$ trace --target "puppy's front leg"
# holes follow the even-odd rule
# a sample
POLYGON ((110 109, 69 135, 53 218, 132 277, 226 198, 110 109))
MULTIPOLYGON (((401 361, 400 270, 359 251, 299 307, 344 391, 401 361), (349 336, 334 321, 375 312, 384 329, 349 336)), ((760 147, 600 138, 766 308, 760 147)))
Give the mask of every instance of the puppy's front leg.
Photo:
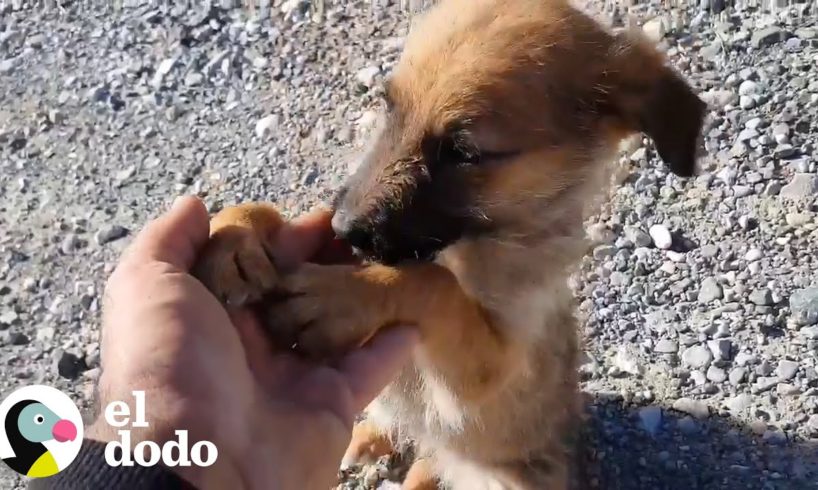
POLYGON ((381 328, 397 325, 416 325, 421 331, 422 343, 415 360, 443 382, 451 385, 452 391, 466 400, 479 398, 503 381, 516 351, 493 325, 488 312, 464 293, 455 277, 449 270, 434 263, 423 263, 396 267, 380 265, 350 266, 345 265, 325 266, 306 264, 294 273, 282 278, 282 287, 292 295, 285 301, 268 305, 266 319, 271 330, 296 345, 299 350, 317 358, 333 357, 365 343, 381 328))

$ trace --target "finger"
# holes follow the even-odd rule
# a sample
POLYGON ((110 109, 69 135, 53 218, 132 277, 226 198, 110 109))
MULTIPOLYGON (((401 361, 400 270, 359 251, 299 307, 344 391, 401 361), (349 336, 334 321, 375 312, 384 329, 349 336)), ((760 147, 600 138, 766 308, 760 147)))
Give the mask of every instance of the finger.
POLYGON ((339 364, 338 369, 346 378, 352 393, 356 412, 363 410, 396 375, 411 357, 412 351, 419 339, 419 334, 415 329, 408 327, 396 327, 380 333, 368 344, 346 356, 339 364))
POLYGON ((238 332, 245 354, 248 366, 250 370, 262 386, 269 392, 279 389, 286 384, 306 371, 308 366, 292 352, 276 347, 269 338, 257 316, 251 310, 239 309, 230 312, 230 317, 238 332))
POLYGON ((209 233, 209 219, 207 211, 203 203, 197 198, 190 196, 184 196, 176 199, 168 212, 148 224, 137 236, 122 261, 139 264, 151 261, 165 262, 183 271, 188 271, 193 265, 197 252, 207 242, 209 233))
POLYGON ((332 213, 325 209, 317 209, 294 219, 283 225, 278 235, 272 252, 278 266, 284 269, 291 269, 308 260, 327 243, 332 240, 334 235, 331 226, 332 213))

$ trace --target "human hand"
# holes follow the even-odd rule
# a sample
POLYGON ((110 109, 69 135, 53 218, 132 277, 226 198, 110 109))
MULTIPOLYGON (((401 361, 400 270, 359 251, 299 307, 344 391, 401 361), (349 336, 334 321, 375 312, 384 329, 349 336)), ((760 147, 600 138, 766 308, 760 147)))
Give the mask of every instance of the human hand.
MULTIPOLYGON (((132 444, 146 439, 161 443, 174 438, 174 430, 187 429, 191 445, 200 439, 215 443, 220 455, 215 465, 205 468, 177 468, 180 475, 201 489, 230 487, 238 489, 268 488, 272 482, 280 489, 327 489, 335 482, 337 468, 350 437, 354 416, 389 382, 409 356, 418 335, 407 327, 384 332, 362 349, 352 352, 333 367, 311 364, 286 352, 273 352, 255 317, 247 311, 227 312, 201 283, 188 274, 198 252, 208 239, 208 215, 200 200, 183 197, 163 216, 145 227, 127 251, 108 282, 102 329, 102 372, 99 389, 102 406, 116 400, 130 401, 132 390, 145 390, 148 428, 132 430, 132 444)), ((308 259, 325 243, 330 215, 319 212, 305 215, 283 227, 273 251, 277 260, 295 265, 308 259)), ((115 439, 114 430, 101 420, 88 429, 90 437, 103 441, 115 439)))

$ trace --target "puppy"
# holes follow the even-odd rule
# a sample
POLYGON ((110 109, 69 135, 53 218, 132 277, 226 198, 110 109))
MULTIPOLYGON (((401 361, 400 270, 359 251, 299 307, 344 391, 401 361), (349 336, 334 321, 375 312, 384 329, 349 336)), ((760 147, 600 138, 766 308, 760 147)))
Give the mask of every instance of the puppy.
POLYGON ((442 0, 412 28, 403 55, 386 86, 384 121, 362 165, 338 194, 332 228, 369 260, 362 265, 305 265, 287 275, 277 271, 266 253, 282 221, 270 205, 255 203, 227 209, 213 219, 212 241, 202 257, 197 273, 216 295, 235 303, 257 301, 276 288, 292 293, 286 301, 262 301, 271 333, 309 355, 324 358, 362 344, 381 328, 397 324, 418 325, 422 340, 411 363, 368 409, 367 420, 356 427, 344 464, 370 460, 390 450, 389 441, 412 440, 420 456, 404 482, 404 488, 505 489, 562 489, 567 486, 569 443, 580 413, 576 370, 579 342, 567 277, 583 252, 583 214, 587 204, 602 193, 606 166, 623 138, 641 132, 651 137, 660 156, 675 175, 692 176, 705 106, 655 50, 626 35, 609 33, 563 0, 442 0))

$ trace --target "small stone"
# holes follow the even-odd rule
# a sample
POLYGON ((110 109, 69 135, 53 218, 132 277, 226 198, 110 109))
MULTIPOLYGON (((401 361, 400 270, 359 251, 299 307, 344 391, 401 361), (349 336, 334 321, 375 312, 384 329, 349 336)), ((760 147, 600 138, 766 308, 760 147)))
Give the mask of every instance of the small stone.
POLYGON ((72 353, 60 351, 58 350, 55 354, 58 356, 57 367, 58 374, 64 378, 71 379, 76 379, 86 368, 84 360, 72 353))
POLYGON ((638 415, 642 428, 651 435, 657 434, 660 428, 662 421, 662 411, 661 407, 655 406, 650 406, 646 407, 639 408, 638 415))
MULTIPOLYGON (((792 314, 805 325, 811 325, 818 324, 818 285, 798 290, 792 293, 789 300, 790 308, 792 314)), ((806 329, 802 329, 802 334, 807 334, 803 331, 806 329)))
POLYGON ((788 381, 795 377, 799 367, 799 363, 787 360, 783 360, 779 362, 775 372, 779 379, 783 381, 788 381))
POLYGON ((702 281, 698 295, 698 301, 705 304, 723 298, 723 292, 722 288, 718 283, 714 277, 708 277, 702 281))
POLYGON ((756 104, 755 100, 753 97, 744 95, 746 96, 740 96, 739 106, 740 104, 741 109, 746 110, 748 110, 754 108, 756 104))
POLYGON ((601 260, 615 256, 617 251, 617 248, 611 245, 601 245, 593 248, 593 257, 597 260, 601 260))
POLYGON ((757 363, 757 356, 753 354, 749 354, 745 352, 739 352, 735 357, 734 361, 736 365, 740 366, 744 366, 757 363))
POLYGON ((755 30, 754 30, 750 40, 751 46, 757 49, 770 46, 782 42, 789 37, 789 33, 776 26, 772 26, 755 30))
POLYGON ((98 245, 104 245, 122 238, 128 235, 129 231, 124 227, 117 225, 106 225, 95 233, 95 240, 98 245))
POLYGON ((68 255, 72 254, 79 247, 80 241, 76 234, 70 233, 69 232, 63 240, 60 246, 60 249, 63 254, 68 255))
POLYGON ((615 367, 623 372, 635 375, 641 374, 641 369, 637 359, 625 346, 621 346, 618 351, 615 357, 614 362, 615 367))
POLYGON ((762 251, 756 248, 753 248, 748 251, 745 255, 745 260, 749 262, 754 262, 760 260, 763 256, 763 255, 762 251))
POLYGON ((675 353, 678 351, 678 345, 675 341, 667 339, 662 339, 658 341, 654 347, 654 352, 662 353, 666 354, 675 353))
POLYGON ((625 237, 637 247, 647 247, 652 244, 652 240, 650 235, 642 230, 638 228, 630 227, 625 227, 625 237))
POLYGON ((768 376, 773 373, 773 368, 767 360, 763 360, 756 368, 756 374, 763 376, 768 376))
POLYGON ((786 434, 779 430, 766 430, 762 436, 762 440, 768 444, 773 445, 781 445, 786 443, 787 439, 786 434))
POLYGON ((724 403, 727 408, 734 414, 740 414, 746 411, 752 406, 753 398, 750 394, 740 394, 736 396, 728 399, 724 403))
POLYGON ((677 411, 688 414, 698 419, 703 419, 709 417, 709 409, 706 403, 688 398, 679 398, 673 403, 672 408, 677 411))
POLYGON ((731 385, 736 386, 740 385, 746 377, 747 369, 743 367, 736 367, 729 372, 728 378, 731 385))
POLYGON ((8 310, 0 314, 0 328, 7 328, 17 322, 19 318, 18 314, 13 310, 8 310))
POLYGON ((693 370, 695 371, 690 372, 690 378, 694 383, 695 386, 704 386, 707 382, 707 378, 704 372, 697 370, 693 370))
POLYGON ((784 143, 786 144, 781 144, 774 149, 773 155, 775 158, 784 159, 792 157, 798 153, 797 149, 791 145, 784 143))
POLYGON ((785 216, 785 220, 788 225, 794 227, 800 227, 805 225, 811 222, 813 217, 810 213, 787 213, 785 216))
POLYGON ((760 86, 755 82, 751 80, 745 80, 740 84, 739 89, 739 96, 748 96, 755 95, 760 93, 760 86))
POLYGON ((713 355, 716 361, 729 360, 731 356, 732 346, 732 341, 728 339, 718 339, 716 340, 712 340, 707 342, 708 347, 713 355))
POLYGON ((56 332, 54 327, 47 326, 38 328, 36 335, 36 340, 46 343, 50 343, 53 339, 56 332))
POLYGON ((770 306, 774 304, 772 292, 766 288, 761 289, 756 289, 751 292, 748 299, 754 304, 758 306, 770 306))
POLYGON ((24 334, 20 332, 14 332, 9 334, 8 341, 10 345, 14 345, 18 346, 23 345, 29 343, 29 338, 24 334))
POLYGON ((204 80, 204 76, 201 72, 192 71, 187 74, 184 81, 185 85, 189 87, 194 87, 198 86, 202 84, 204 80))
POLYGON ((797 199, 812 196, 818 193, 818 175, 802 173, 796 173, 788 184, 782 187, 780 194, 783 197, 797 199))
POLYGON ((376 77, 381 73, 380 67, 376 66, 369 66, 371 67, 366 67, 358 71, 356 75, 356 79, 358 83, 367 88, 371 88, 374 86, 376 77))
POLYGON ((706 375, 707 379, 715 383, 722 383, 727 379, 727 375, 724 370, 713 365, 710 365, 707 371, 706 375))
POLYGON ((18 58, 14 57, 11 57, 6 59, 0 60, 0 74, 7 75, 12 74, 19 63, 18 58))
POLYGON ((713 355, 708 348, 698 345, 685 349, 682 354, 682 362, 687 366, 693 369, 703 369, 709 366, 713 359, 713 355))
POLYGON ((166 75, 169 74, 176 64, 176 58, 170 58, 162 61, 158 67, 152 79, 151 84, 156 88, 162 85, 163 82, 166 75))
POLYGON ((648 39, 655 43, 657 43, 663 39, 667 32, 664 20, 660 17, 656 17, 645 22, 642 28, 643 32, 648 39))
POLYGON ((269 115, 258 120, 255 126, 255 133, 257 138, 261 139, 265 137, 269 133, 278 126, 279 120, 277 115, 269 115))
POLYGON ((650 226, 649 234, 655 246, 660 249, 665 250, 669 249, 672 245, 672 236, 669 230, 663 225, 657 225, 650 226))
POLYGON ((718 246, 711 244, 707 244, 702 246, 700 250, 701 256, 704 258, 713 258, 717 256, 719 252, 718 246))
POLYGON ((595 223, 590 225, 586 228, 586 232, 590 240, 595 243, 604 244, 608 244, 613 243, 616 239, 616 235, 609 229, 605 223, 595 223))
POLYGON ((808 327, 805 327, 799 330, 798 334, 806 338, 811 339, 818 339, 818 326, 812 326, 808 327))
POLYGON ((698 424, 693 418, 689 416, 685 416, 677 421, 676 425, 679 431, 685 434, 694 434, 700 431, 700 428, 698 424))

